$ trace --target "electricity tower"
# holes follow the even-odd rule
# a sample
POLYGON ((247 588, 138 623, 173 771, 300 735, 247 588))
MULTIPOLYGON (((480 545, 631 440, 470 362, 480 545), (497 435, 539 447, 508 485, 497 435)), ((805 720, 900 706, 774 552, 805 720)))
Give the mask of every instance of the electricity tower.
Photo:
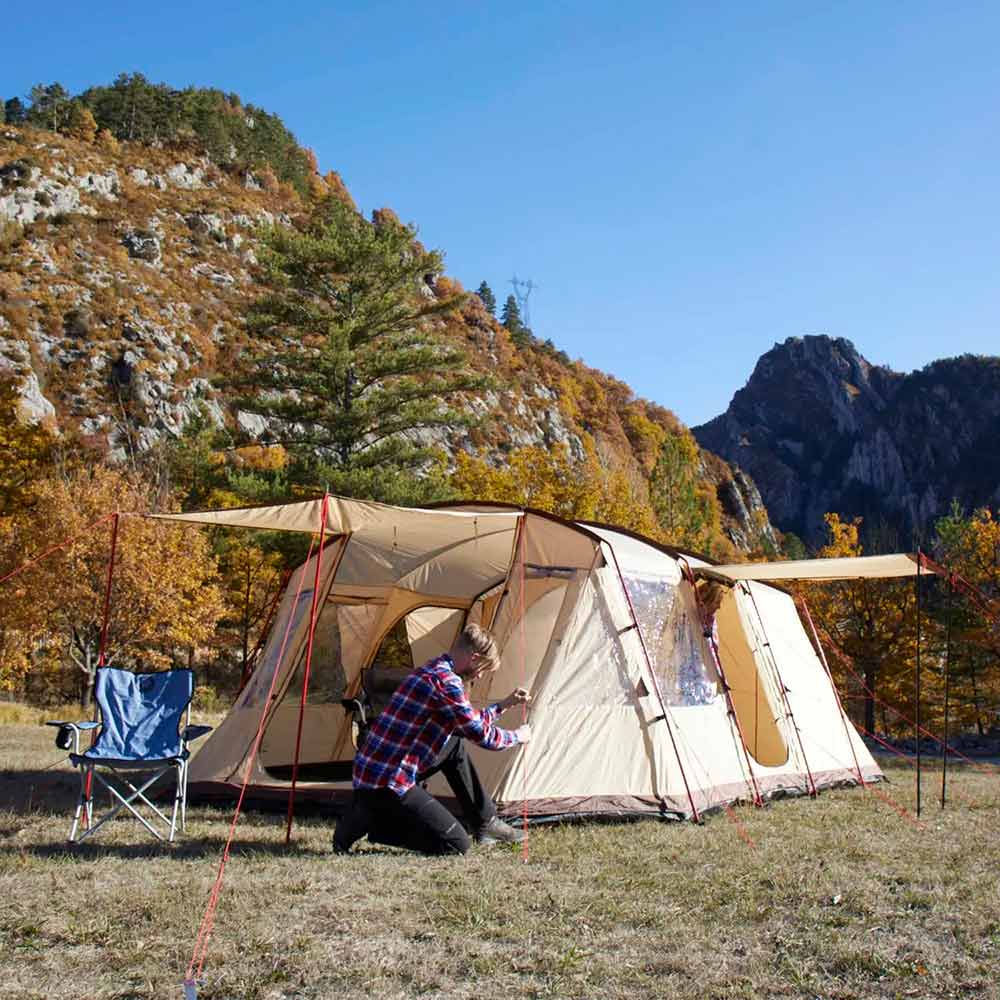
POLYGON ((531 329, 529 306, 529 299, 532 291, 540 287, 531 280, 519 280, 515 272, 515 274, 509 283, 513 286, 515 296, 519 309, 522 323, 526 328, 531 329))

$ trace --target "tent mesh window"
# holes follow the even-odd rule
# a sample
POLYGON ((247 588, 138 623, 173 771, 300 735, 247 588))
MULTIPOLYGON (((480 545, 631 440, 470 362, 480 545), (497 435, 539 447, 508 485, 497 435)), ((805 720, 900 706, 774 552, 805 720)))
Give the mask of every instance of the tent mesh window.
POLYGON ((284 633, 287 629, 290 642, 296 636, 304 619, 309 615, 313 591, 310 587, 301 591, 292 614, 292 624, 288 625, 286 620, 280 620, 272 630, 262 658, 252 675, 241 696, 240 707, 257 707, 262 704, 268 693, 274 673, 278 666, 278 658, 282 650, 284 633))
POLYGON ((672 706, 694 706, 711 704, 719 695, 719 685, 715 669, 706 662, 705 651, 696 610, 688 606, 676 585, 668 577, 634 574, 625 576, 625 582, 651 663, 665 700, 672 706))

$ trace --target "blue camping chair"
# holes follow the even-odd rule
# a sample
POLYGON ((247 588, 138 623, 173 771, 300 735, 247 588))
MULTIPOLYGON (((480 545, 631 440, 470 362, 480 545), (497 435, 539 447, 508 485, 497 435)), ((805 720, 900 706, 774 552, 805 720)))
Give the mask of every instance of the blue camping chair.
POLYGON ((125 808, 157 839, 173 842, 179 811, 181 831, 185 828, 189 743, 212 730, 211 726, 190 726, 190 704, 194 689, 194 674, 189 668, 142 674, 106 666, 96 670, 95 695, 101 722, 49 722, 61 728, 57 743, 67 749, 72 736, 71 764, 80 769, 81 787, 68 842, 78 844, 93 834, 125 808), (160 778, 173 771, 177 774, 172 813, 169 818, 145 794, 160 778), (112 808, 94 824, 93 815, 93 791, 95 778, 110 792, 112 808), (99 732, 93 746, 80 753, 80 733, 98 728, 99 732), (155 772, 138 787, 125 775, 151 771, 155 772), (136 808, 144 803, 155 815, 148 818, 136 808), (85 831, 77 838, 81 816, 85 816, 85 831), (164 825, 157 829, 157 817, 164 825), (107 778, 98 769, 110 772, 107 778))

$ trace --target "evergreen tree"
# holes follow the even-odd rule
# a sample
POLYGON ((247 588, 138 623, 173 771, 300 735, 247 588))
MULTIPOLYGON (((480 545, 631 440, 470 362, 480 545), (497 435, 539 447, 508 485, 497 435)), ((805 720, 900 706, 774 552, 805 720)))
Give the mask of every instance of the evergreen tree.
POLYGON ((6 123, 14 125, 18 125, 23 124, 26 119, 26 110, 22 101, 17 96, 9 99, 5 102, 4 109, 6 123))
POLYGON ((438 341, 427 322, 455 312, 465 296, 428 297, 425 276, 443 270, 443 257, 418 245, 414 228, 402 225, 389 213, 378 213, 376 224, 368 223, 337 198, 328 198, 302 231, 277 227, 266 234, 265 268, 272 290, 252 306, 247 324, 262 340, 263 350, 243 363, 232 384, 243 393, 239 407, 270 419, 274 441, 290 452, 290 475, 295 481, 328 486, 333 492, 400 502, 429 498, 426 480, 417 481, 415 473, 433 459, 433 453, 417 435, 433 428, 468 423, 468 418, 451 406, 457 392, 481 388, 487 381, 469 372, 461 352, 438 341))
POLYGON ((512 294, 506 298, 501 314, 501 323, 509 332, 513 334, 522 332, 524 328, 521 318, 518 304, 515 296, 512 294))
POLYGON ((30 90, 31 107, 27 118, 32 124, 55 131, 59 130, 65 122, 70 106, 70 95, 60 83, 54 83, 47 85, 37 84, 30 90))
POLYGON ((477 293, 483 304, 491 316, 495 316, 496 310, 496 299, 494 293, 488 284, 484 279, 478 288, 477 293))
POLYGON ((682 430, 667 435, 660 448, 649 485, 651 502, 666 538, 671 544, 698 548, 711 527, 712 511, 708 499, 699 488, 699 469, 700 457, 697 443, 689 432, 682 430))

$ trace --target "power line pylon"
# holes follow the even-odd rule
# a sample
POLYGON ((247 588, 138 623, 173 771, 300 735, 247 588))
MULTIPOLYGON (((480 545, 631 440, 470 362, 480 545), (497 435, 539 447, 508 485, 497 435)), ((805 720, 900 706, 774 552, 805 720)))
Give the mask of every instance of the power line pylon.
POLYGON ((515 298, 518 304, 522 324, 529 329, 531 328, 530 318, 529 303, 530 296, 532 291, 540 287, 531 280, 520 280, 515 273, 509 283, 513 286, 515 298))

